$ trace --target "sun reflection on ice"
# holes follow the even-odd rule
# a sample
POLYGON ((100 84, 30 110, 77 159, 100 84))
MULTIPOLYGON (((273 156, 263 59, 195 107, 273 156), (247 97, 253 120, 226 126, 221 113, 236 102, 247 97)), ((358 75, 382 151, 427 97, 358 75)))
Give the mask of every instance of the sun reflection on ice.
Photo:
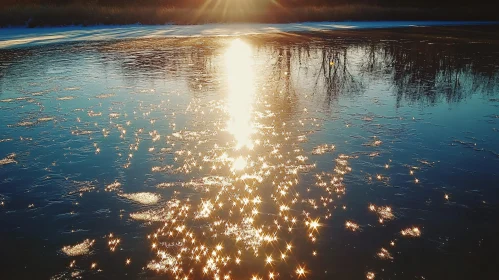
POLYGON ((227 128, 230 133, 235 137, 236 143, 236 150, 245 147, 252 150, 254 145, 251 139, 251 134, 253 133, 252 114, 252 107, 255 88, 252 51, 251 46, 239 39, 235 39, 230 45, 225 54, 225 61, 227 73, 228 85, 228 99, 227 110, 230 116, 227 128))
POLYGON ((246 159, 242 157, 238 157, 234 162, 232 168, 233 171, 237 171, 245 169, 245 168, 247 165, 247 161, 246 159))

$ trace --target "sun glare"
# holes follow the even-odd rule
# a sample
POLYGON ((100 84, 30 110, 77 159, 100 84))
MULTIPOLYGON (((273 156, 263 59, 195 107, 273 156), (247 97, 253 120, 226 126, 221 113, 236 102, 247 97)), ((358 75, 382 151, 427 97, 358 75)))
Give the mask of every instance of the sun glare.
POLYGON ((245 169, 247 165, 247 160, 242 157, 238 157, 234 162, 232 167, 232 171, 237 171, 245 169))
POLYGON ((246 43, 239 39, 235 39, 230 45, 225 54, 225 58, 228 82, 228 104, 227 109, 230 116, 227 129, 235 137, 236 143, 236 150, 245 147, 252 149, 254 144, 251 139, 251 134, 253 133, 252 114, 252 106, 254 95, 254 86, 253 60, 251 47, 246 43))

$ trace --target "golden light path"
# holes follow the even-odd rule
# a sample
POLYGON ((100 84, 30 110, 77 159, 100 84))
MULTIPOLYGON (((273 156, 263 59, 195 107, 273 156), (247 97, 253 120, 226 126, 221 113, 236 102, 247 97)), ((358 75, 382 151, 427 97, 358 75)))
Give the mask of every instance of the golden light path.
MULTIPOLYGON (((317 240, 324 222, 331 217, 332 203, 344 194, 343 175, 349 172, 348 156, 339 156, 334 172, 317 174, 316 185, 320 193, 312 194, 298 187, 301 173, 313 170, 315 165, 308 162, 308 158, 300 143, 317 125, 317 120, 308 116, 307 110, 301 110, 299 119, 286 125, 287 115, 279 112, 273 91, 259 91, 256 99, 255 64, 252 47, 240 39, 232 40, 223 55, 228 96, 224 101, 211 103, 210 113, 205 112, 202 102, 191 101, 189 112, 202 116, 194 116, 196 124, 203 131, 178 131, 166 138, 175 152, 176 166, 153 167, 153 172, 165 172, 189 174, 195 170, 208 173, 202 178, 176 184, 168 183, 158 184, 160 188, 175 188, 176 196, 160 209, 130 214, 136 220, 164 223, 155 232, 148 236, 156 256, 147 266, 151 270, 170 273, 176 279, 253 279, 302 278, 311 275, 305 256, 292 254, 296 249, 307 250, 301 243, 308 242, 310 256, 318 257, 317 240), (181 197, 182 188, 192 188, 200 194, 195 197, 181 197), (231 138, 228 142, 226 137, 216 138, 226 132, 231 138), (249 267, 261 267, 251 271, 249 267)), ((334 146, 322 145, 313 150, 313 154, 326 154, 334 151, 334 146)))
MULTIPOLYGON (((225 54, 226 71, 228 82, 228 101, 227 107, 230 117, 228 124, 228 130, 234 137, 237 143, 235 148, 239 149, 245 146, 251 150, 253 147, 251 136, 254 130, 252 122, 253 100, 255 92, 255 84, 252 53, 251 46, 239 39, 235 39, 230 45, 225 54)), ((239 170, 242 165, 240 162, 237 166, 239 170)))
MULTIPOLYGON (((147 135, 153 146, 147 147, 148 153, 172 157, 172 161, 152 167, 152 172, 163 173, 166 180, 176 174, 181 181, 158 182, 156 187, 168 193, 160 195, 152 192, 125 193, 121 182, 109 182, 104 190, 117 193, 117 197, 139 204, 145 208, 129 214, 129 218, 154 228, 147 237, 152 256, 145 266, 151 271, 168 274, 169 279, 285 279, 314 278, 313 261, 327 255, 321 251, 321 235, 334 211, 345 211, 347 206, 340 201, 347 190, 342 178, 351 171, 349 161, 357 156, 336 154, 336 146, 331 143, 320 144, 305 151, 303 142, 321 126, 319 120, 303 105, 293 103, 289 96, 272 85, 272 81, 265 81, 266 71, 276 71, 275 67, 267 67, 271 62, 258 60, 251 45, 240 39, 234 39, 229 42, 218 63, 225 81, 221 88, 228 93, 225 98, 212 100, 200 98, 189 99, 188 107, 175 112, 169 120, 172 131, 169 135, 150 126, 133 131, 126 115, 111 112, 108 118, 124 122, 115 126, 122 141, 132 134, 124 168, 129 168, 131 160, 142 142, 139 135, 147 135), (326 156, 333 159, 333 168, 326 171, 318 171, 314 162, 308 158, 326 156), (187 114, 190 123, 178 131, 175 124, 175 114, 187 114), (263 85, 256 83, 256 75, 263 78, 263 85), (309 182, 302 183, 306 172, 309 182)), ((89 254, 95 242, 89 239, 77 244, 65 246, 62 250, 68 257, 89 254)), ((373 218, 381 224, 389 222, 395 217, 391 207, 370 204, 367 209, 374 213, 373 218)), ((389 249, 396 244, 392 241, 373 254, 382 259, 392 259, 389 249)), ((122 245, 121 239, 109 233, 108 242, 109 250, 113 252, 122 245)), ((417 227, 409 227, 398 234, 407 237, 419 237, 421 233, 417 227)), ((345 222, 345 230, 361 232, 363 227, 351 219, 345 222)), ((148 117, 151 111, 146 107, 137 109, 152 126, 155 122, 148 117)), ((123 261, 125 265, 139 262, 128 258, 123 261)), ((374 272, 367 272, 366 279, 374 279, 374 272)), ((103 136, 107 137, 110 131, 102 129, 103 136)), ((98 263, 92 263, 92 269, 99 269, 98 263)), ((290 69, 281 69, 286 76, 290 69)), ((84 134, 83 130, 73 134, 84 134)))

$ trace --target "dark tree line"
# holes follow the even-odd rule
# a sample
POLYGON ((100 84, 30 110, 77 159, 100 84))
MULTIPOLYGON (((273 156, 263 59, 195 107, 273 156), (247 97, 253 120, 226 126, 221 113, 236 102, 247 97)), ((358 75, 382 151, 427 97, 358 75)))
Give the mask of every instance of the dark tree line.
POLYGON ((482 6, 493 7, 499 7, 499 1, 481 0, 476 0, 472 2, 461 0, 366 0, 1 0, 0 6, 23 5, 60 5, 75 4, 109 6, 146 5, 150 6, 181 7, 189 7, 214 6, 218 5, 236 8, 242 5, 257 7, 269 7, 273 6, 290 7, 320 6, 357 5, 373 5, 378 6, 401 7, 443 8, 450 8, 458 6, 474 8, 482 6))

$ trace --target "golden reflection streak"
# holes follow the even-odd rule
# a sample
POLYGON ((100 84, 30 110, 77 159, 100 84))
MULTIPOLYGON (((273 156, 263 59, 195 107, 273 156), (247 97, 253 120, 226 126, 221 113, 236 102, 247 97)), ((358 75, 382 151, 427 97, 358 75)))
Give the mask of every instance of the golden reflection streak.
POLYGON ((255 84, 252 49, 248 44, 239 39, 235 39, 230 45, 225 54, 225 60, 228 83, 228 95, 227 110, 230 116, 227 128, 230 133, 235 137, 236 143, 236 150, 245 147, 252 149, 254 145, 251 139, 251 135, 253 131, 252 115, 255 84))
MULTIPOLYGON (((153 167, 152 171, 186 175, 187 182, 168 182, 157 184, 162 188, 173 188, 175 196, 159 208, 129 214, 132 219, 157 223, 159 227, 149 236, 151 249, 156 255, 147 265, 148 269, 161 273, 169 273, 174 279, 196 279, 205 277, 215 279, 233 278, 230 273, 236 267, 245 272, 244 276, 259 278, 279 278, 279 268, 285 265, 287 272, 298 278, 313 277, 312 271, 306 269, 306 263, 297 260, 296 254, 303 245, 301 241, 308 242, 311 254, 317 257, 316 243, 324 226, 336 207, 335 201, 345 195, 346 187, 343 181, 344 175, 352 171, 348 159, 355 157, 341 154, 333 161, 337 164, 331 172, 321 172, 316 175, 315 191, 300 190, 300 173, 314 170, 316 165, 312 164, 296 139, 306 138, 306 130, 294 128, 292 120, 287 127, 278 108, 274 108, 273 92, 264 91, 256 98, 255 75, 261 73, 254 68, 252 48, 239 39, 230 42, 222 61, 227 77, 228 95, 226 100, 209 103, 209 113, 200 100, 193 99, 187 110, 200 118, 195 122, 204 130, 181 130, 165 136, 168 146, 160 149, 173 154, 175 163, 171 165, 153 167), (215 143, 208 143, 221 129, 230 133, 231 142, 224 139, 215 143), (191 178, 191 170, 198 167, 208 171, 200 178, 191 178), (263 271, 246 271, 253 261, 259 261, 263 271), (189 192, 197 192, 199 196, 184 196, 180 188, 187 188, 189 192), (211 131, 210 116, 216 120, 213 128, 217 131, 211 131)), ((321 144, 311 152, 318 155, 333 152, 335 145, 321 144)), ((122 186, 118 181, 108 186, 109 190, 120 191, 122 186)), ((298 123, 306 128, 305 121, 315 124, 315 120, 299 119, 298 123)), ((359 226, 350 222, 350 230, 360 230, 359 226)), ((152 139, 160 134, 154 131, 149 134, 152 139)))

